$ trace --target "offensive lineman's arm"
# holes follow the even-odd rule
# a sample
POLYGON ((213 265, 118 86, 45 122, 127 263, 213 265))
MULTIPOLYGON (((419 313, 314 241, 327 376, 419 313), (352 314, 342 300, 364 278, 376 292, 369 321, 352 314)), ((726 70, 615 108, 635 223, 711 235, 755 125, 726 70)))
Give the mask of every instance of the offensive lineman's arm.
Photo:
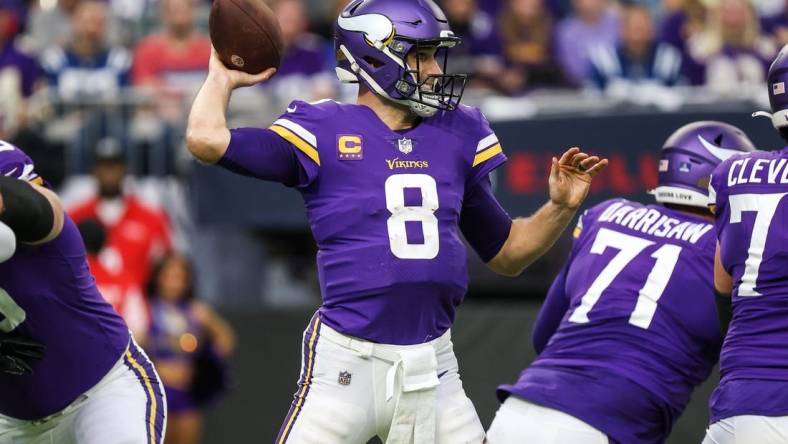
POLYGON ((198 160, 207 164, 214 164, 222 158, 230 143, 231 138, 230 131, 227 126, 226 113, 232 91, 238 87, 250 86, 266 81, 274 74, 275 69, 271 68, 257 75, 248 74, 240 71, 228 69, 219 59, 213 47, 209 63, 209 72, 206 80, 197 95, 192 106, 188 121, 186 132, 186 142, 190 152, 198 160))
POLYGON ((60 201, 56 194, 50 190, 15 178, 0 176, 0 220, 12 230, 20 242, 34 245, 46 243, 56 238, 62 230, 64 223, 64 210, 60 201))
POLYGON ((547 294, 545 301, 540 309, 532 331, 532 343, 537 354, 541 353, 551 337, 557 330, 570 304, 570 300, 565 291, 566 281, 566 276, 571 260, 570 259, 553 282, 547 294))
POLYGON ((587 195, 593 177, 607 166, 608 160, 582 153, 579 148, 572 148, 563 154, 560 159, 553 158, 549 180, 549 190, 550 200, 530 217, 515 219, 511 226, 509 235, 500 251, 486 264, 496 273, 508 276, 517 276, 528 266, 550 249, 570 222, 587 195))

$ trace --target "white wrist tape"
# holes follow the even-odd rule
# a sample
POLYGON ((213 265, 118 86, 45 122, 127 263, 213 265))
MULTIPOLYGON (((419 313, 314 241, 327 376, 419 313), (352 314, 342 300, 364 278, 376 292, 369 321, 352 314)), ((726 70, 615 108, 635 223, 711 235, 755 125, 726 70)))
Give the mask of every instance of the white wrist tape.
POLYGON ((0 263, 4 262, 11 258, 15 252, 16 248, 16 237, 13 231, 7 225, 0 221, 0 263))

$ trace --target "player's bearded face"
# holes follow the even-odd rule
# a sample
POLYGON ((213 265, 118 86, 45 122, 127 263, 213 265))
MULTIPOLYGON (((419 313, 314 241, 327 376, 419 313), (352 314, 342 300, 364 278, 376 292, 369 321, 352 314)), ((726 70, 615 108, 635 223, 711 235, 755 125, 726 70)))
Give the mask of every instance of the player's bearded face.
POLYGON ((436 57, 437 48, 434 47, 430 48, 421 48, 417 51, 413 51, 408 54, 407 61, 408 67, 412 70, 418 72, 418 77, 419 87, 422 92, 432 93, 436 91, 436 87, 439 80, 438 76, 443 74, 436 57))

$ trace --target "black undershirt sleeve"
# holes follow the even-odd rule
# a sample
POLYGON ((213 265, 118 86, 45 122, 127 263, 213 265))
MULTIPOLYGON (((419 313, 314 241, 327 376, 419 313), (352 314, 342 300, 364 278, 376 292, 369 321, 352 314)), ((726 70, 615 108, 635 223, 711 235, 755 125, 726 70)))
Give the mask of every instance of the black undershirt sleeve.
POLYGON ((720 330, 723 335, 726 335, 730 323, 732 318, 732 299, 731 295, 722 294, 715 290, 715 298, 720 326, 720 330))
POLYGON ((0 212, 0 220, 12 229, 20 242, 29 243, 35 242, 45 238, 52 231, 54 224, 54 212, 51 204, 47 198, 36 190, 27 182, 10 177, 0 176, 0 195, 3 201, 3 208, 0 212))

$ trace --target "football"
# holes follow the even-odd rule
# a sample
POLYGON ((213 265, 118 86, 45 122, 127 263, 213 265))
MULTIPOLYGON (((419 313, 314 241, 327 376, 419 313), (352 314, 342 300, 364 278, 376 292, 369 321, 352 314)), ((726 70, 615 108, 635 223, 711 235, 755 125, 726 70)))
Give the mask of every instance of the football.
POLYGON ((278 68, 281 61, 283 49, 283 41, 280 26, 277 19, 272 11, 263 0, 214 0, 209 18, 210 38, 221 60, 228 68, 242 71, 252 74, 257 74, 271 67, 278 68))

